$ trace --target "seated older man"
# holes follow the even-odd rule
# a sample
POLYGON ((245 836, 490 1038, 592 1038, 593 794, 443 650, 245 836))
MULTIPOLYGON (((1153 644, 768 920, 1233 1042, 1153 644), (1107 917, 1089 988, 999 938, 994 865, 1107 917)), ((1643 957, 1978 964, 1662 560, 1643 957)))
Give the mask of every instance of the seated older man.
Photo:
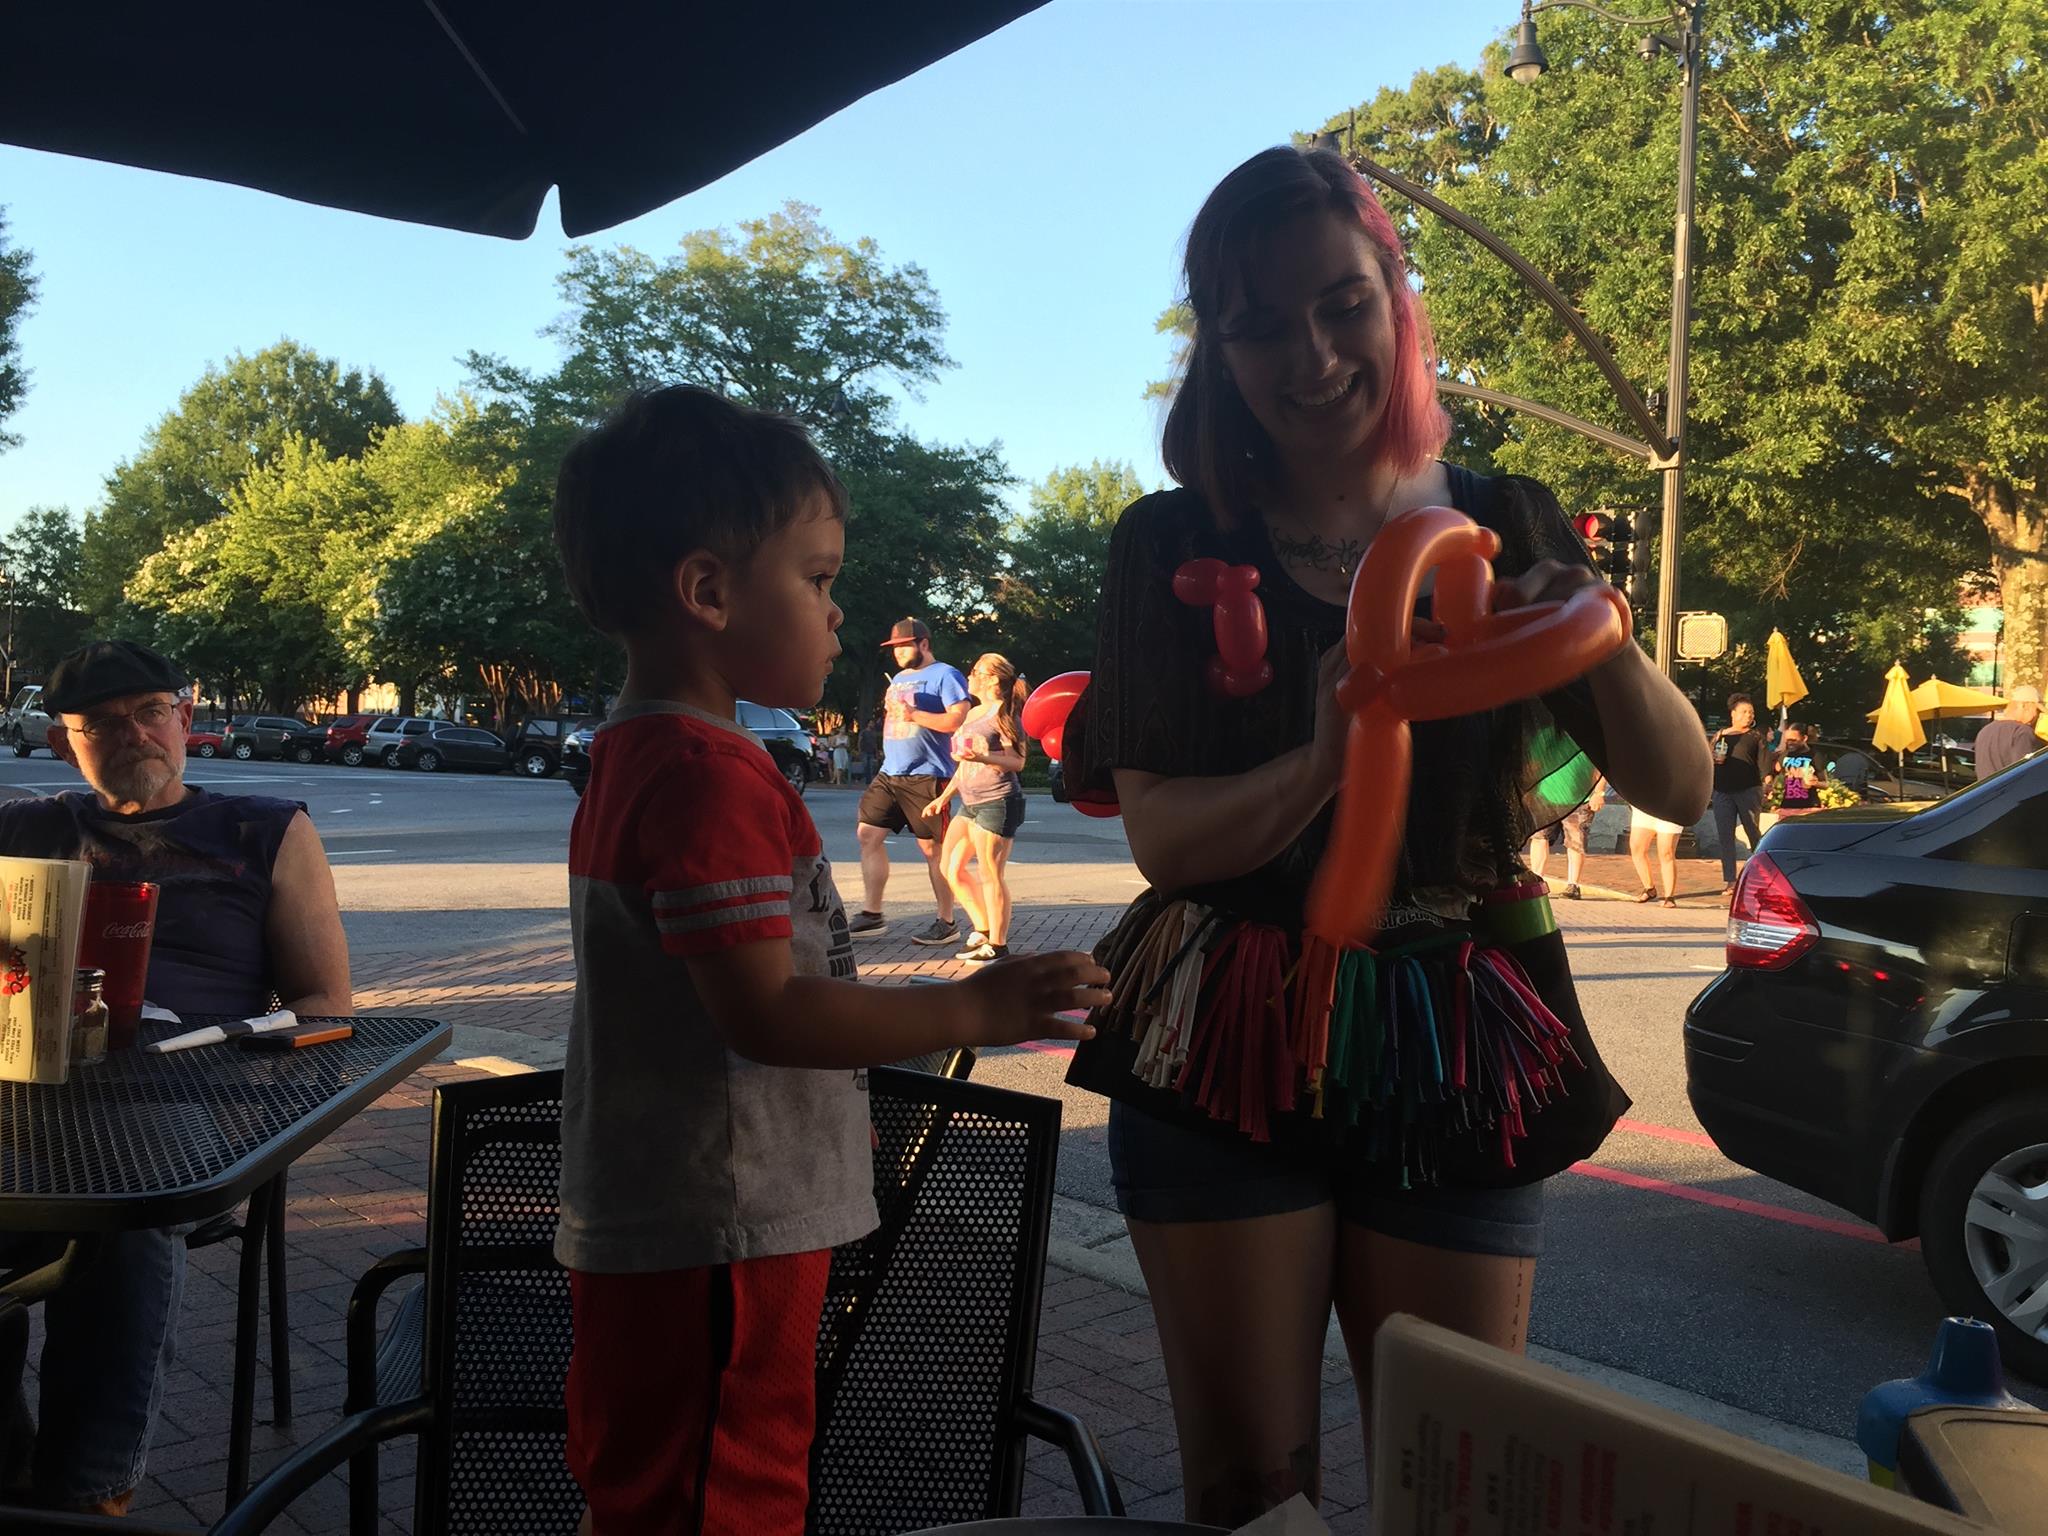
MULTIPOLYGON (((155 882, 161 890, 146 989, 148 1000, 181 1013, 260 1014, 273 995, 302 1015, 345 1015, 352 1012, 348 956, 329 864, 302 804, 268 797, 216 794, 182 781, 192 709, 183 672, 154 650, 128 642, 102 640, 73 653, 54 667, 44 693, 54 754, 80 770, 88 789, 0 805, 0 854, 86 860, 100 879, 155 882)), ((40 1503, 87 1512, 124 1513, 141 1476, 166 1373, 173 1359, 186 1253, 181 1234, 153 1229, 123 1234, 101 1244, 91 1265, 48 1302, 30 1490, 40 1503)), ((0 1268, 23 1257, 24 1240, 0 1234, 0 1268)), ((16 1389, 18 1422, 27 1410, 16 1389)))

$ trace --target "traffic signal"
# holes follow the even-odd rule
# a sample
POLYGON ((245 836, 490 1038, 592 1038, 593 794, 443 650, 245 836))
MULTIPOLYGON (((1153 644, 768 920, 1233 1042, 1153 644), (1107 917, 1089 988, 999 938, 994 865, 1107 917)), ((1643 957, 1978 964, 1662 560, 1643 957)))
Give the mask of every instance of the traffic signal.
POLYGON ((1597 569, 1605 569, 1609 535, 1615 519, 1609 513, 1596 511, 1578 514, 1571 520, 1597 569))
POLYGON ((1626 594, 1630 592, 1634 565, 1634 534, 1631 519, 1625 514, 1612 518, 1607 533, 1607 559, 1603 568, 1609 581, 1626 594))

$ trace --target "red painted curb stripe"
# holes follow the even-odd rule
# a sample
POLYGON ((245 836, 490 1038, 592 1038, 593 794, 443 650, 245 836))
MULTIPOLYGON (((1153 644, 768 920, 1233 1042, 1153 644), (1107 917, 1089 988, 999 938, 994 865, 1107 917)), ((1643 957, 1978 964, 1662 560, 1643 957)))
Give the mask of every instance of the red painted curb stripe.
POLYGON ((1601 1165, 1580 1162, 1567 1171, 1645 1192, 1650 1192, 1882 1246, 1894 1246, 1879 1231, 1864 1224, 1825 1217, 1678 1184, 1601 1165))
POLYGON ((1718 1151, 1711 1137, 1702 1132, 1690 1131, 1627 1118, 1616 1121, 1616 1129, 1628 1132, 1718 1151))

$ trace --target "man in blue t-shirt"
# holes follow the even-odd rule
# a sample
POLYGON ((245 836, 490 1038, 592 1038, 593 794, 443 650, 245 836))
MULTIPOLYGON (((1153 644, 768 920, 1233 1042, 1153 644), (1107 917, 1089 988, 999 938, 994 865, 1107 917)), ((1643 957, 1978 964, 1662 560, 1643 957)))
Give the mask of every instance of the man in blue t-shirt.
POLYGON ((860 799, 858 836, 864 892, 863 909, 853 916, 848 927, 855 938, 875 937, 887 930, 881 908, 890 870, 887 837, 908 826, 926 860, 936 905, 934 920, 911 936, 914 943, 936 946, 955 942, 961 936, 953 917, 954 895, 940 868, 939 857, 946 829, 946 816, 927 817, 926 809, 952 777, 951 738, 972 708, 965 677, 956 667, 934 660, 928 627, 914 617, 897 621, 884 645, 898 669, 883 700, 883 762, 860 799))

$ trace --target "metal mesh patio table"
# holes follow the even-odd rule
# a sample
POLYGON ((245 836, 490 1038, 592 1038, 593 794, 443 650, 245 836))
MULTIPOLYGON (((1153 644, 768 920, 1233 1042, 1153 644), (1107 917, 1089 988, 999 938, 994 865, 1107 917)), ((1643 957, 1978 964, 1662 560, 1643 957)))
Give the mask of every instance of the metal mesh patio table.
MULTIPOLYGON (((0 1233, 96 1234, 199 1223, 250 1201, 240 1254, 242 1295, 255 1296, 266 1242, 281 1231, 284 1176, 292 1163, 441 1051, 452 1035, 448 1024, 425 1018, 364 1016, 349 1019, 353 1038, 289 1051, 257 1051, 229 1042, 164 1054, 136 1050, 113 1053, 100 1065, 76 1068, 64 1085, 0 1083, 0 1233)), ((227 1496, 230 1505, 246 1489, 255 1381, 255 1308, 243 1307, 237 1328, 227 1496)), ((141 1042, 164 1039, 223 1020, 189 1016, 177 1023, 144 1022, 141 1042)))

